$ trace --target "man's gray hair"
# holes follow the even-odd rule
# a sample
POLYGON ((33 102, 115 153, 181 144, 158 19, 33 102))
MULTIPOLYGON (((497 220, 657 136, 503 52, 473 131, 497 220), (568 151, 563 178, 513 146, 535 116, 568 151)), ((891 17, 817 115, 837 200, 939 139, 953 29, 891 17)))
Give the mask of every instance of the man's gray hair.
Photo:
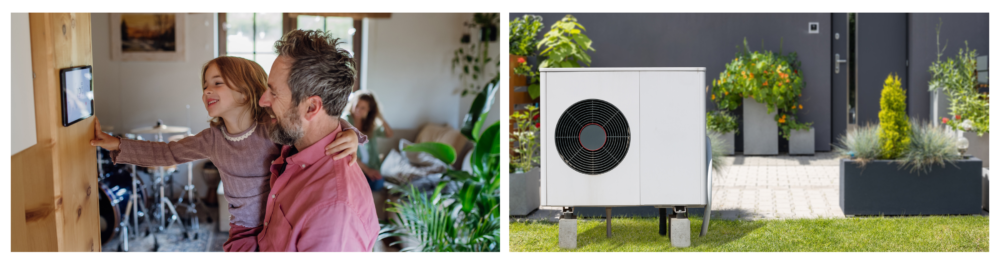
POLYGON ((356 64, 348 51, 337 47, 342 42, 337 38, 333 38, 330 33, 316 30, 295 30, 286 34, 275 43, 275 48, 279 56, 287 56, 293 60, 288 81, 289 88, 292 96, 292 106, 296 106, 305 99, 311 96, 320 96, 327 113, 334 117, 339 117, 348 101, 348 97, 351 92, 356 81, 356 64))

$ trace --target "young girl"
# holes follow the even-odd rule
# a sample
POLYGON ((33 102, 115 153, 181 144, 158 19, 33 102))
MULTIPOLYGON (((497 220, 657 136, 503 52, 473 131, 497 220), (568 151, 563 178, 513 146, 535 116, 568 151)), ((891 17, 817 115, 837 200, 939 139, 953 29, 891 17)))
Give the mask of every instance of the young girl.
MULTIPOLYGON (((256 235, 261 231, 271 176, 269 169, 271 162, 279 156, 280 148, 268 138, 267 123, 274 121, 257 103, 267 85, 267 74, 259 64, 243 58, 226 56, 213 59, 203 67, 202 76, 203 88, 202 99, 209 114, 213 119, 210 127, 193 136, 184 138, 180 141, 167 143, 129 140, 113 137, 102 132, 98 120, 95 139, 90 144, 110 150, 112 159, 116 163, 124 163, 145 166, 169 166, 200 159, 211 159, 220 172, 230 213, 230 235, 223 247, 225 251, 255 251, 257 247, 256 235)), ((353 154, 358 145, 367 142, 367 138, 346 121, 342 120, 344 131, 338 133, 336 140, 327 147, 335 160, 353 154)))
POLYGON ((379 137, 392 137, 393 133, 392 129, 382 116, 373 94, 369 91, 357 91, 352 96, 349 105, 348 103, 349 111, 344 111, 344 117, 364 134, 373 136, 368 143, 359 147, 357 152, 361 161, 359 165, 368 179, 369 185, 373 191, 378 191, 382 188, 384 181, 380 173, 380 168, 381 162, 378 154, 376 140, 379 137))

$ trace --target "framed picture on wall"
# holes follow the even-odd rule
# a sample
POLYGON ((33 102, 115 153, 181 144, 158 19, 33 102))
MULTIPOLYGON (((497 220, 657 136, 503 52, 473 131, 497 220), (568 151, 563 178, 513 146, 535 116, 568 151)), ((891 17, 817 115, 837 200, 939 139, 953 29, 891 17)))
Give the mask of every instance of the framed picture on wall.
POLYGON ((110 16, 112 60, 117 61, 186 61, 185 50, 185 28, 186 14, 182 13, 112 13, 110 16))

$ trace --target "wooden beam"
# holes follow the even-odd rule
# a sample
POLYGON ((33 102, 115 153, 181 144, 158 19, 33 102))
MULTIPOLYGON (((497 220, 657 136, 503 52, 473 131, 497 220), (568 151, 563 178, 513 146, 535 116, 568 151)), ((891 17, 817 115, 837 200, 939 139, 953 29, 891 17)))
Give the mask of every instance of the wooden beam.
MULTIPOLYGON (((12 250, 25 251, 100 251, 99 218, 96 148, 89 145, 89 140, 93 138, 94 124, 93 117, 67 127, 62 126, 61 118, 60 69, 69 67, 93 64, 90 13, 34 13, 29 15, 34 82, 36 121, 38 144, 12 156, 12 186, 12 190, 20 188, 19 198, 14 197, 11 201, 20 201, 23 213, 12 215, 13 223, 24 223, 26 238, 12 237, 12 250)), ((99 75, 102 70, 94 68, 94 74, 99 75)))
POLYGON ((364 18, 382 19, 386 19, 391 18, 391 13, 286 13, 288 17, 295 18, 300 15, 321 16, 346 17, 351 17, 355 20, 360 20, 364 18))

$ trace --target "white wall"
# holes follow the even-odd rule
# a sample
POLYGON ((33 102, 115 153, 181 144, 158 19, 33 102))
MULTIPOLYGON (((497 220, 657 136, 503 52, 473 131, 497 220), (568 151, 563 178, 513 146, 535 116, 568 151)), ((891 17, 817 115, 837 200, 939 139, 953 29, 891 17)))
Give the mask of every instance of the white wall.
MULTIPOLYGON (((161 62, 111 61, 110 15, 105 13, 95 13, 91 15, 92 23, 95 99, 96 114, 105 130, 117 133, 126 133, 135 128, 152 126, 160 118, 166 125, 190 127, 194 134, 209 127, 209 117, 201 100, 201 87, 200 74, 203 64, 216 57, 215 13, 187 14, 185 43, 187 59, 182 62, 161 62), (188 120, 186 105, 190 105, 190 124, 188 120)), ((201 176, 201 165, 205 161, 201 161, 194 166, 195 181, 200 194, 206 193, 201 176)), ((182 185, 186 180, 179 174, 180 179, 174 180, 175 185, 182 185)), ((186 167, 182 165, 177 168, 182 172, 186 172, 186 167)), ((146 139, 150 139, 151 135, 143 135, 146 139)))
MULTIPOLYGON (((394 13, 390 19, 369 19, 365 30, 367 35, 365 64, 363 72, 366 76, 363 89, 373 90, 379 98, 385 117, 394 129, 416 129, 427 123, 448 124, 455 128, 460 128, 461 122, 467 112, 473 96, 462 98, 456 92, 461 86, 458 73, 451 70, 452 53, 461 46, 459 40, 464 32, 463 23, 472 19, 472 14, 424 14, 394 13)), ((494 108, 487 121, 491 123, 499 119, 498 104, 494 103, 494 108)), ((499 42, 493 42, 490 47, 492 56, 499 54, 499 42)))
POLYGON ((11 117, 11 156, 34 145, 37 141, 34 100, 31 53, 29 18, 28 13, 11 13, 11 87, 12 95, 10 99, 12 108, 11 117))

